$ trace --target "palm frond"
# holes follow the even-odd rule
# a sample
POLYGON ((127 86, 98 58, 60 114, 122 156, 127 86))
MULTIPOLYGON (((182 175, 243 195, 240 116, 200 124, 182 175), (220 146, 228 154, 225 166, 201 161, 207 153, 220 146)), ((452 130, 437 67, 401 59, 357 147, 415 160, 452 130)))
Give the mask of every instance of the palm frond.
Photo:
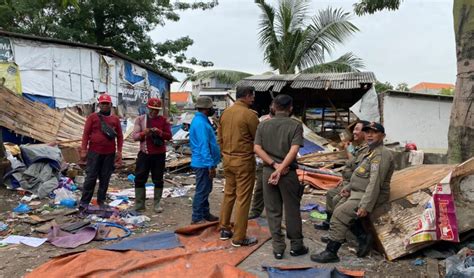
POLYGON ((226 84, 230 84, 234 85, 235 84, 242 79, 252 75, 252 74, 244 72, 237 71, 231 70, 207 70, 203 71, 197 72, 191 75, 184 79, 180 87, 182 88, 185 87, 188 82, 192 81, 208 79, 215 78, 220 82, 226 84))
POLYGON ((333 61, 312 66, 301 71, 303 73, 314 73, 335 72, 358 72, 365 67, 365 66, 362 60, 350 52, 345 54, 337 59, 333 61))
POLYGON ((318 15, 314 16, 305 34, 305 42, 300 50, 298 59, 296 60, 298 68, 306 68, 314 65, 316 62, 321 63, 324 61, 324 54, 330 54, 334 49, 337 44, 341 44, 349 37, 359 30, 355 25, 350 22, 350 13, 345 12, 341 9, 328 8, 320 11, 318 15))
POLYGON ((275 33, 275 25, 274 27, 275 19, 275 10, 263 0, 255 0, 255 2, 262 11, 260 18, 259 27, 259 39, 260 45, 264 51, 264 60, 268 62, 273 68, 278 68, 277 62, 279 61, 275 58, 279 56, 278 55, 277 51, 279 47, 279 41, 275 33))

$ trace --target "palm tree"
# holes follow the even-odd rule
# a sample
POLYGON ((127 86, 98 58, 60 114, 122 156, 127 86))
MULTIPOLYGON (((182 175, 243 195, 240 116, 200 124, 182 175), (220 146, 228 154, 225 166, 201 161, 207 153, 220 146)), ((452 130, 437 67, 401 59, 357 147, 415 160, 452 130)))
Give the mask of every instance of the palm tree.
POLYGON ((326 8, 313 17, 308 16, 310 1, 306 0, 280 0, 276 9, 268 4, 263 0, 254 0, 262 11, 259 29, 260 44, 264 51, 264 58, 273 69, 278 69, 280 74, 292 74, 298 72, 338 72, 357 71, 364 66, 362 61, 350 52, 329 63, 325 63, 326 54, 331 54, 337 45, 342 43, 353 34, 358 31, 357 27, 349 21, 350 13, 345 12, 341 9, 326 8))
MULTIPOLYGON (((280 0, 277 11, 263 0, 254 0, 262 11, 259 34, 260 38, 260 44, 264 50, 264 58, 274 70, 278 70, 279 74, 289 74, 298 72, 307 73, 330 72, 344 72, 357 71, 364 67, 362 60, 351 53, 347 53, 334 61, 325 63, 325 56, 333 51, 337 44, 342 44, 347 38, 359 29, 349 21, 350 14, 338 9, 328 8, 319 12, 319 14, 311 18, 308 17, 309 0, 280 0), (310 24, 306 25, 310 19, 310 24)), ((230 70, 207 70, 199 72, 187 77, 183 82, 183 87, 188 81, 200 80, 208 78, 216 78, 221 82, 233 84, 253 74, 230 70)))

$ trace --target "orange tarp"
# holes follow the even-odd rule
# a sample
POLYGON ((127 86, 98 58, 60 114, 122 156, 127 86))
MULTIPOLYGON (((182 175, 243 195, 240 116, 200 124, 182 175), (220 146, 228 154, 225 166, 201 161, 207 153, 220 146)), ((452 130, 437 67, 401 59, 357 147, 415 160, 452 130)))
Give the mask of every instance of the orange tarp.
POLYGON ((186 235, 180 234, 179 239, 185 248, 139 252, 135 251, 118 252, 94 249, 84 252, 55 258, 32 271, 27 277, 139 277, 157 276, 162 277, 210 277, 214 278, 225 277, 254 277, 254 275, 241 270, 235 267, 270 238, 268 228, 258 225, 256 220, 249 221, 247 234, 258 238, 259 242, 256 246, 236 248, 231 246, 230 241, 220 241, 216 224, 211 225, 191 226, 186 229, 186 235))
POLYGON ((336 187, 340 184, 342 183, 342 177, 317 173, 314 173, 298 169, 297 173, 300 183, 305 184, 309 184, 314 187, 319 189, 328 190, 336 187))

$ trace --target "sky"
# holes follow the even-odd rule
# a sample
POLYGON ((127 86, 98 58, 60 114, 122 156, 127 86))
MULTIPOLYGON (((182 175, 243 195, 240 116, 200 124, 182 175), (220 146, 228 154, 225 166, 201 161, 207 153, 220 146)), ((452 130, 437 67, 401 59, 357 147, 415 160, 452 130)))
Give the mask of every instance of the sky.
MULTIPOLYGON (((365 62, 365 71, 373 71, 380 82, 389 82, 395 85, 402 82, 408 83, 410 87, 420 82, 454 83, 456 78, 456 64, 452 7, 452 0, 404 0, 398 11, 384 11, 360 17, 353 14, 351 22, 361 29, 343 44, 339 45, 327 60, 331 60, 351 51, 365 62)), ((163 27, 158 27, 149 33, 155 43, 188 35, 194 40, 194 44, 187 51, 187 56, 214 62, 214 69, 229 69, 258 74, 272 70, 263 59, 263 52, 258 41, 258 29, 260 10, 253 0, 219 0, 219 5, 211 10, 202 11, 198 10, 180 12, 181 19, 177 22, 169 22, 163 27)), ((337 0, 327 1, 312 0, 309 15, 315 15, 319 10, 327 7, 342 8, 346 11, 353 12, 352 5, 357 0, 337 0)), ((180 83, 173 83, 171 88, 174 92, 180 88, 180 83)), ((182 80, 185 75, 173 74, 177 79, 182 80)), ((278 0, 267 0, 268 3, 276 4, 278 0)))

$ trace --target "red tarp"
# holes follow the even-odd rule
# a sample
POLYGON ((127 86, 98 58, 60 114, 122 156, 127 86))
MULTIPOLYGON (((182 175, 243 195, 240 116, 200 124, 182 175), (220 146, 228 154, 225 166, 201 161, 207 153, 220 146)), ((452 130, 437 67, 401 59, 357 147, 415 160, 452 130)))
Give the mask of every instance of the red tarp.
POLYGON ((219 234, 217 228, 217 223, 189 226, 177 231, 180 240, 184 247, 176 249, 139 252, 135 251, 118 252, 93 249, 80 253, 57 257, 33 270, 27 277, 120 277, 124 276, 141 277, 157 276, 162 277, 211 277, 215 278, 224 277, 254 277, 254 275, 241 270, 235 267, 271 237, 268 228, 260 226, 256 220, 249 221, 247 234, 258 238, 259 242, 256 246, 236 248, 231 246, 230 240, 224 241, 219 240, 219 234))

